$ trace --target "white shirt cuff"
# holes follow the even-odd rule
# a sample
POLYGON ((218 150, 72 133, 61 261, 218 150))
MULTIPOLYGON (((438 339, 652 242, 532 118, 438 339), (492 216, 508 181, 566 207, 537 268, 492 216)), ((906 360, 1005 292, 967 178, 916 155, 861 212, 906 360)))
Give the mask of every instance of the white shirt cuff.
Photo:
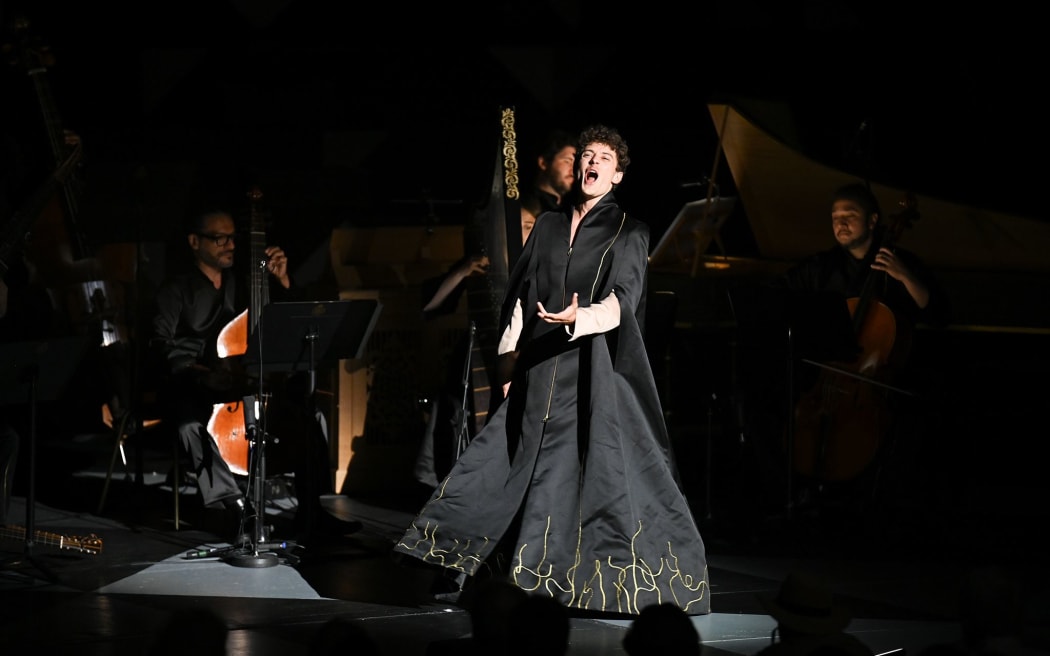
POLYGON ((571 335, 570 341, 574 341, 579 338, 588 335, 607 332, 619 326, 620 318, 620 307, 615 292, 611 292, 608 296, 600 302, 584 308, 577 308, 576 319, 574 326, 566 326, 567 333, 571 335))

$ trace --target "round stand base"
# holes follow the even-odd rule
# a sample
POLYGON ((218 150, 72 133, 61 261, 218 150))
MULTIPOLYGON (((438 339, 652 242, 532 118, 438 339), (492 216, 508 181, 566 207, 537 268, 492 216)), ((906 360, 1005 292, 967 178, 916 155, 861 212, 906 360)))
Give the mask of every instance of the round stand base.
POLYGON ((278 565, 280 560, 277 554, 265 552, 256 553, 246 552, 241 552, 228 555, 223 559, 229 564, 236 567, 253 568, 263 568, 272 567, 278 565))

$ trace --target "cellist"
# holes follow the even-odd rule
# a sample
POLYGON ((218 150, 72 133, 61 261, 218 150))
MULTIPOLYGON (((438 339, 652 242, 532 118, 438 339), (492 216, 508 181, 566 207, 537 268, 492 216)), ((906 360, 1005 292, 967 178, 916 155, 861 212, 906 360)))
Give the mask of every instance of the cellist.
MULTIPOLYGON (((152 324, 153 343, 168 372, 164 386, 162 403, 178 430, 179 439, 191 457, 204 507, 225 509, 230 541, 242 540, 244 516, 253 511, 218 443, 207 427, 216 405, 241 399, 252 394, 257 387, 238 373, 235 359, 221 357, 221 333, 249 306, 250 286, 234 269, 234 254, 238 235, 232 215, 223 209, 209 209, 191 216, 186 227, 186 240, 192 255, 192 266, 169 277, 157 290, 152 324)), ((291 468, 296 474, 298 505, 295 521, 297 542, 306 542, 324 531, 350 533, 361 526, 339 521, 320 508, 320 494, 330 493, 328 450, 324 431, 305 418, 298 434, 281 441, 292 451, 291 468)), ((278 246, 268 245, 264 248, 265 260, 256 264, 265 268, 269 295, 273 301, 297 300, 298 293, 289 274, 287 254, 278 246)))
POLYGON ((885 223, 877 199, 865 184, 860 182, 844 185, 835 190, 830 199, 831 227, 836 246, 809 256, 792 267, 772 284, 799 292, 831 291, 840 293, 846 298, 860 298, 873 272, 884 273, 878 280, 878 288, 872 290, 880 302, 888 307, 897 319, 913 326, 918 322, 942 325, 948 320, 948 300, 929 269, 918 256, 896 244, 885 244, 885 223))
MULTIPOLYGON (((877 198, 867 184, 858 181, 836 188, 829 199, 832 234, 836 245, 802 259, 770 283, 775 290, 790 292, 781 298, 789 304, 812 293, 838 294, 850 310, 857 351, 855 358, 844 357, 835 365, 857 375, 844 377, 816 367, 799 368, 797 390, 804 395, 810 392, 819 408, 808 410, 820 416, 821 426, 843 426, 841 435, 823 435, 807 444, 805 434, 796 434, 794 459, 797 472, 815 479, 816 483, 853 479, 863 471, 872 452, 879 450, 889 413, 873 409, 855 397, 894 402, 893 387, 879 387, 878 382, 894 382, 891 374, 901 369, 909 359, 914 329, 918 323, 939 327, 947 323, 950 312, 949 300, 932 272, 916 254, 897 245, 898 237, 918 216, 913 199, 904 199, 898 212, 883 216, 877 198), (834 392, 808 389, 807 385, 821 383, 821 376, 833 377, 834 392), (834 440, 840 440, 839 453, 847 452, 839 466, 827 454, 835 454, 834 440), (871 450, 862 453, 864 432, 871 432, 871 450), (839 394, 844 389, 855 394, 852 399, 839 394), (847 449, 859 449, 855 454, 848 454, 847 449), (823 415, 838 413, 832 420, 823 415)), ((801 400, 796 408, 796 432, 804 430, 807 412, 801 400)))

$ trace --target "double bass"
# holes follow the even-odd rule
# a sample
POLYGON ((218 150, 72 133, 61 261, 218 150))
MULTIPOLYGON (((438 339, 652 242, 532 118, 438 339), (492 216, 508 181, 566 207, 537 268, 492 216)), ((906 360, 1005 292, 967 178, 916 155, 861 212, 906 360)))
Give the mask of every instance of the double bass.
MULTIPOLYGON (((794 471, 822 482, 841 482, 856 479, 874 462, 883 445, 892 419, 886 394, 894 389, 889 378, 893 365, 902 363, 909 353, 912 337, 906 323, 897 321, 893 311, 881 300, 879 291, 888 278, 884 272, 872 271, 866 278, 860 295, 846 300, 858 349, 856 360, 822 366, 816 382, 798 401, 795 407, 792 458, 794 471)), ((901 211, 889 216, 871 253, 883 248, 892 249, 905 228, 909 227, 919 218, 915 198, 909 193, 901 203, 901 211)))
MULTIPOLYGON (((247 352, 249 335, 257 324, 262 310, 269 302, 269 290, 266 266, 266 238, 264 220, 259 206, 262 196, 261 190, 254 186, 247 195, 250 201, 250 305, 223 328, 218 336, 216 347, 219 357, 226 359, 242 356, 247 352)), ((235 474, 248 475, 250 446, 244 418, 244 398, 215 404, 206 429, 215 441, 224 460, 235 474)))
POLYGON ((84 185, 79 173, 82 151, 79 135, 65 129, 48 80, 48 71, 55 61, 51 50, 30 35, 28 19, 17 18, 13 27, 19 38, 18 59, 32 83, 50 147, 51 163, 55 171, 45 187, 52 195, 32 197, 33 212, 21 212, 21 217, 34 219, 23 245, 27 256, 34 262, 43 283, 49 288, 75 329, 97 333, 101 348, 127 342, 129 335, 125 319, 123 290, 117 283, 134 283, 135 258, 122 248, 114 248, 105 253, 91 251, 81 227, 81 208, 84 185))
POLYGON ((33 224, 46 205, 52 202, 55 195, 81 160, 82 147, 77 143, 75 148, 61 164, 37 186, 27 199, 23 201, 0 231, 0 277, 6 275, 13 265, 17 257, 21 257, 31 238, 33 224))

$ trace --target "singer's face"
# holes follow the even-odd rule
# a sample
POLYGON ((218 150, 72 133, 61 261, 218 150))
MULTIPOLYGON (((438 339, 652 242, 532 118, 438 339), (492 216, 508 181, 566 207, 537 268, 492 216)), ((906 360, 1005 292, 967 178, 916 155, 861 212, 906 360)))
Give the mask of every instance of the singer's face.
POLYGON ((592 143, 585 147, 580 155, 578 166, 582 192, 584 199, 593 199, 603 196, 622 180, 623 172, 617 170, 617 156, 615 151, 607 145, 599 143, 592 143))

